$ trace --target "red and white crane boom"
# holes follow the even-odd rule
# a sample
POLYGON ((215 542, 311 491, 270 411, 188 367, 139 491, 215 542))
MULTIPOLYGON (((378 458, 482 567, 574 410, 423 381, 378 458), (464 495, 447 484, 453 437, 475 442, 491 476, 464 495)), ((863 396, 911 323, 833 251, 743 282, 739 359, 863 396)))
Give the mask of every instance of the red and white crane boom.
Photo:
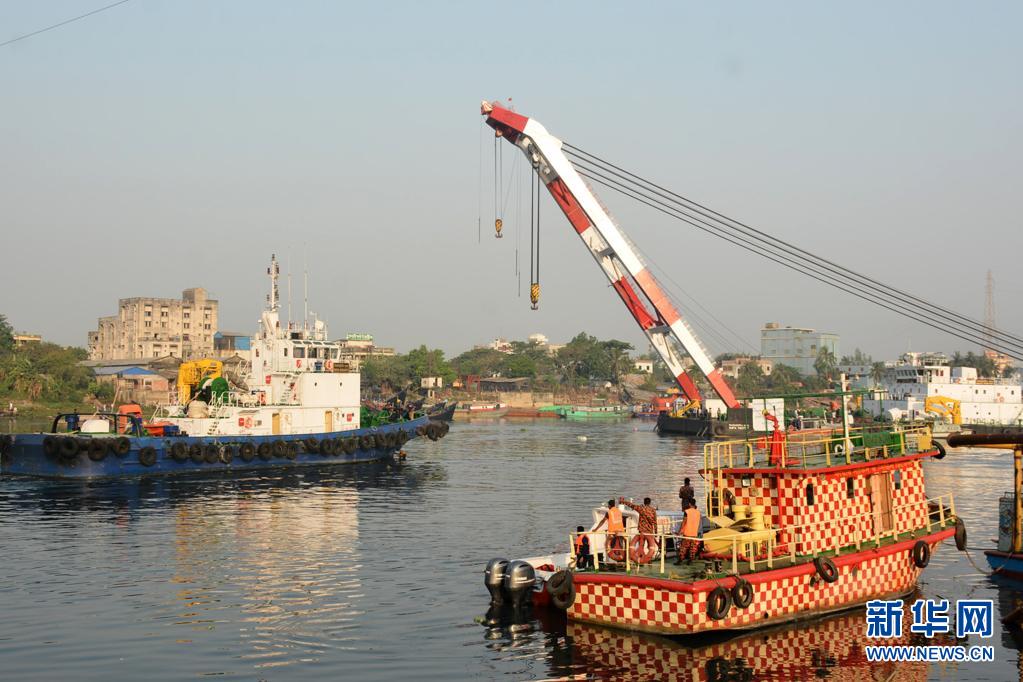
POLYGON ((739 407, 738 401, 707 352, 622 230, 613 220, 562 150, 562 141, 552 135, 538 122, 498 105, 484 101, 480 109, 488 124, 500 135, 521 149, 640 327, 676 379, 683 393, 691 400, 700 400, 699 391, 686 371, 671 341, 677 342, 691 358, 727 407, 739 407))

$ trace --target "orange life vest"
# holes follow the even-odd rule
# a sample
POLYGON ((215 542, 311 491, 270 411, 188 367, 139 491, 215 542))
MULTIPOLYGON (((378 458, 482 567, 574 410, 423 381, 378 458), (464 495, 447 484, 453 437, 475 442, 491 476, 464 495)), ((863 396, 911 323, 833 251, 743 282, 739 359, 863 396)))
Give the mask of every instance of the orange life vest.
POLYGON ((698 535, 700 527, 700 512, 695 508, 692 507, 685 510, 685 518, 682 525, 681 535, 688 538, 694 538, 698 535))
POLYGON ((620 509, 616 507, 612 507, 608 509, 607 520, 608 524, 607 529, 608 533, 621 532, 625 530, 623 522, 622 513, 620 509))
POLYGON ((576 555, 581 554, 585 543, 587 543, 587 536, 584 534, 579 534, 575 539, 574 546, 576 555))

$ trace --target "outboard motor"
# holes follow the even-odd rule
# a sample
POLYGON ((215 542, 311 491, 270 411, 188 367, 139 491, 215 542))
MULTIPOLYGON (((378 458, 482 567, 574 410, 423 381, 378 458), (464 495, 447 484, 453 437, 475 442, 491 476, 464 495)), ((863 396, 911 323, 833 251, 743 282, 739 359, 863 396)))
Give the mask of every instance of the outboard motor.
POLYGON ((504 579, 508 569, 509 561, 503 558, 494 558, 489 561, 485 569, 485 584, 491 596, 491 605, 501 605, 504 601, 502 590, 504 583, 504 579))
POLYGON ((514 560, 507 565, 503 583, 505 593, 508 595, 515 608, 519 609, 528 604, 532 594, 535 582, 535 570, 528 562, 520 560, 514 560))

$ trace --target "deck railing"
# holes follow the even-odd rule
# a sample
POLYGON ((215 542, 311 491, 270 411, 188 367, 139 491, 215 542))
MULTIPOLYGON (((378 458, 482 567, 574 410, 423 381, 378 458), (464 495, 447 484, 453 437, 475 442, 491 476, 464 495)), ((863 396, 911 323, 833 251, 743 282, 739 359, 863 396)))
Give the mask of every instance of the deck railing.
POLYGON ((778 466, 793 468, 816 468, 916 453, 931 448, 930 428, 924 425, 894 429, 880 429, 876 427, 850 429, 848 437, 840 430, 824 434, 792 431, 782 433, 781 454, 772 454, 772 436, 707 443, 704 449, 704 467, 707 471, 728 468, 768 468, 778 466))
MULTIPOLYGON (((893 542, 902 534, 924 530, 928 533, 944 528, 956 517, 954 498, 951 493, 895 507, 881 515, 873 512, 842 516, 820 522, 754 531, 710 539, 716 543, 729 543, 728 551, 714 553, 710 559, 722 561, 722 571, 727 566, 734 575, 746 567, 749 572, 773 568, 776 562, 785 561, 789 565, 810 561, 824 554, 838 556, 849 551, 858 551, 867 546, 879 547, 888 540, 893 542), (853 530, 843 533, 827 532, 828 526, 853 530), (900 522, 904 519, 922 518, 922 523, 900 522), (864 533, 862 521, 869 521, 871 530, 864 533)), ((610 533, 606 531, 570 532, 569 539, 571 566, 576 564, 576 539, 584 535, 590 538, 591 557, 596 570, 600 569, 600 553, 607 559, 607 542, 610 537, 622 537, 624 541, 624 561, 615 561, 614 565, 623 565, 628 573, 640 565, 633 559, 629 544, 640 534, 634 528, 622 533, 610 533), (602 538, 603 553, 595 551, 593 538, 602 538)), ((672 540, 676 550, 682 540, 706 541, 706 537, 691 537, 673 533, 647 534, 654 539, 657 549, 655 556, 658 574, 665 574, 666 547, 672 540)))

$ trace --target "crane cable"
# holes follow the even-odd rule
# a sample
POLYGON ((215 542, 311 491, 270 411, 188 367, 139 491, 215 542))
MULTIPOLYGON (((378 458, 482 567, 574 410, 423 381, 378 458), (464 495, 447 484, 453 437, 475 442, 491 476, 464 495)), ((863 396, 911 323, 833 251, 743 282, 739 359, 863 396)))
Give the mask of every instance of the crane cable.
POLYGON ((576 168, 582 176, 592 181, 629 197, 672 217, 687 223, 703 231, 804 275, 886 309, 935 329, 964 340, 993 348, 1012 358, 1023 361, 1023 354, 991 343, 974 330, 952 330, 935 322, 910 308, 898 307, 894 301, 888 300, 883 302, 858 291, 840 280, 829 279, 826 272, 822 273, 811 269, 806 265, 767 250, 764 245, 723 233, 718 228, 677 208, 625 186, 597 172, 576 168))
MULTIPOLYGON (((849 283, 871 291, 904 310, 917 311, 901 301, 895 294, 912 300, 935 311, 936 316, 971 333, 983 335, 985 346, 1000 345, 1008 356, 1007 347, 1014 347, 1013 352, 1018 353, 1023 350, 1023 338, 997 330, 987 325, 893 287, 886 285, 868 276, 851 270, 833 262, 713 210, 569 144, 564 144, 576 163, 586 162, 600 170, 615 176, 639 188, 625 186, 635 191, 643 191, 647 193, 646 197, 664 205, 657 197, 663 198, 694 220, 698 220, 714 230, 726 229, 748 243, 748 239, 766 240, 766 244, 757 243, 758 247, 775 249, 782 258, 811 262, 801 264, 808 267, 814 267, 827 277, 834 278, 836 274, 828 270, 828 265, 856 281, 849 283), (717 224, 707 223, 701 218, 707 218, 717 224)), ((606 180, 620 184, 617 180, 601 175, 606 180)))

